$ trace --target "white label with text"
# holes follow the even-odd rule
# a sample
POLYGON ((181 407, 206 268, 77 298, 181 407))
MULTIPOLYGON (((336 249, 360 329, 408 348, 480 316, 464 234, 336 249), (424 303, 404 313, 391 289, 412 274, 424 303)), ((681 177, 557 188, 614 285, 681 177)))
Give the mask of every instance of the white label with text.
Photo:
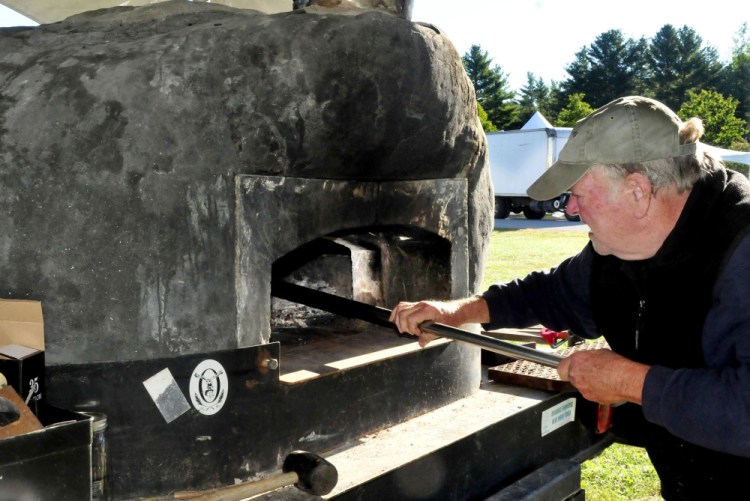
POLYGON ((542 412, 541 427, 541 435, 544 436, 570 422, 574 421, 575 418, 576 398, 570 398, 542 412))

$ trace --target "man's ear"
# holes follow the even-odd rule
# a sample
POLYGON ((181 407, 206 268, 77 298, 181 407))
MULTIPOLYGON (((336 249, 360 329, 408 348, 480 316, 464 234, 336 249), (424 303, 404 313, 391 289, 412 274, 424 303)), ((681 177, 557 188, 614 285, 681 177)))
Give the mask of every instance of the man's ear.
POLYGON ((645 217, 652 201, 652 186, 650 181, 647 177, 640 173, 629 173, 625 179, 630 201, 636 217, 639 218, 645 217))

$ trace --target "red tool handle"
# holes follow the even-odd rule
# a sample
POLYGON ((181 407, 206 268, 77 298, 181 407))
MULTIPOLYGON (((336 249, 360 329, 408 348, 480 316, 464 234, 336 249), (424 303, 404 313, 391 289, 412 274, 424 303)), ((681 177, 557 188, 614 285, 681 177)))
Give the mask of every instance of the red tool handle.
POLYGON ((547 343, 549 345, 554 348, 559 347, 563 343, 568 340, 568 333, 566 332, 553 331, 553 330, 543 327, 540 331, 540 335, 547 343))
POLYGON ((612 424, 612 405, 608 404, 599 404, 597 412, 597 428, 596 430, 598 434, 602 434, 607 432, 611 428, 612 424))

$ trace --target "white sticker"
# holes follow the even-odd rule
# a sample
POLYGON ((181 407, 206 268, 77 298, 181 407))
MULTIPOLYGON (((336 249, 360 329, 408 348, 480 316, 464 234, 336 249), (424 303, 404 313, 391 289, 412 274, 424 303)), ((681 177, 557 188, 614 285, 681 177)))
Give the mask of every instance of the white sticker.
POLYGON ((169 423, 190 409, 190 407, 184 395, 177 384, 169 369, 166 368, 143 382, 146 389, 167 423, 169 423))
POLYGON ((226 401, 228 389, 228 380, 227 375, 222 365, 218 362, 214 360, 209 359, 203 361, 197 365, 192 374, 189 387, 191 400, 196 410, 205 415, 212 415, 220 411, 226 401))
POLYGON ((542 412, 541 427, 541 436, 544 436, 570 422, 574 421, 575 418, 576 398, 570 398, 542 412))

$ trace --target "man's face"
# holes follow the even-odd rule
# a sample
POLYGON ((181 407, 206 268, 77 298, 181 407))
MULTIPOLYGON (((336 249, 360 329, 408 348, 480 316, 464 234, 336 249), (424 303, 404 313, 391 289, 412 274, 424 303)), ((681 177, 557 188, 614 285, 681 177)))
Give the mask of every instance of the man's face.
POLYGON ((604 255, 614 255, 623 259, 631 255, 635 244, 631 230, 628 206, 626 199, 628 193, 626 184, 624 180, 608 174, 600 167, 593 167, 571 188, 571 195, 566 208, 567 212, 573 215, 577 214, 590 228, 589 237, 597 253, 604 255))

